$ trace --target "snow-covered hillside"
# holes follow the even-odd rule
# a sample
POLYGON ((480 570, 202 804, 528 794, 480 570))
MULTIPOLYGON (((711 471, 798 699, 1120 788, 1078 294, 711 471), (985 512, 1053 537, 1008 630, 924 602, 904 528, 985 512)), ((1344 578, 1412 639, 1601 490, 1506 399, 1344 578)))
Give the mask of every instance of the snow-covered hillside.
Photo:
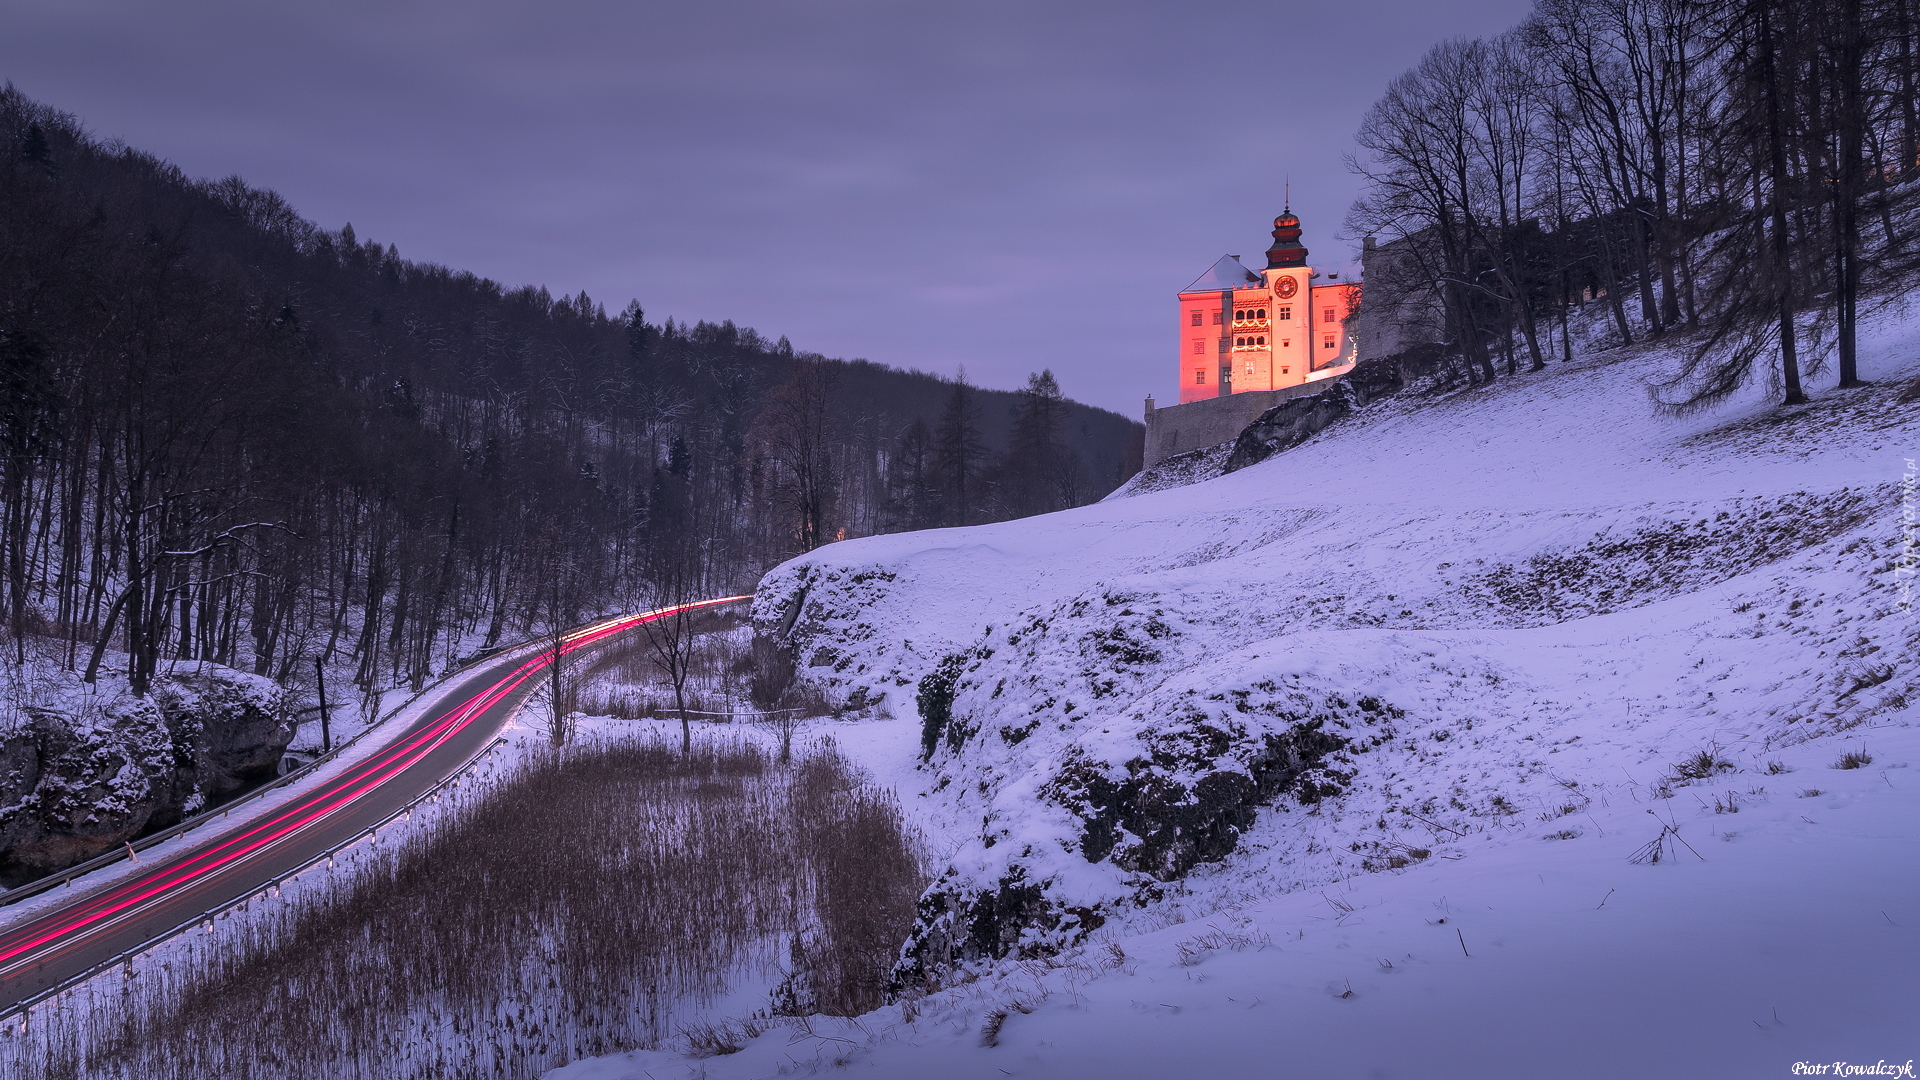
MULTIPOLYGON (((807 1061, 889 1076, 1564 1076, 1791 1075, 1794 1063, 1920 1059, 1920 785, 1912 582, 1911 515, 1920 405, 1897 400, 1920 359, 1920 320, 1884 318, 1863 339, 1863 373, 1877 384, 1783 411, 1755 394, 1684 421, 1655 415, 1644 387, 1673 363, 1659 348, 1614 351, 1478 391, 1390 398, 1272 460, 1219 479, 1019 522, 837 543, 777 569, 762 583, 754 613, 840 694, 893 714, 834 732, 915 807, 945 862, 899 972, 916 997, 853 1026, 761 1035, 739 1054, 698 1064, 707 1076, 760 1076, 807 1061)), ((686 1076, 694 1065, 654 1054, 575 1065, 567 1077, 686 1076)))

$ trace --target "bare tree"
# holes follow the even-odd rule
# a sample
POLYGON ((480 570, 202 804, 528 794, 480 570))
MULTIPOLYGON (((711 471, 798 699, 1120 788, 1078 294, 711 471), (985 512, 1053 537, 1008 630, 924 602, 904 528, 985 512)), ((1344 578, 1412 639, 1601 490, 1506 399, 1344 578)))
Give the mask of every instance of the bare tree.
POLYGON ((572 686, 563 680, 563 665, 566 648, 566 631, 569 620, 564 611, 561 599, 561 573, 555 572, 552 577, 549 612, 550 622, 546 645, 548 665, 550 709, 548 727, 550 745, 557 749, 570 741, 572 730, 572 695, 568 692, 572 686))
POLYGON ((1656 401, 1670 410, 1684 412, 1726 399, 1761 370, 1778 386, 1783 405, 1805 403, 1799 355, 1802 338, 1796 317, 1805 299, 1806 268, 1797 256, 1792 218, 1805 210, 1799 194, 1804 178, 1794 176, 1788 69, 1796 65, 1782 54, 1795 37, 1780 21, 1788 5, 1778 0, 1745 0, 1727 7, 1714 27, 1722 66, 1720 101, 1725 112, 1708 147, 1731 202, 1720 228, 1703 239, 1703 333, 1694 341, 1677 373, 1656 388, 1656 401), (1777 355, 1778 368, 1765 363, 1777 355))
POLYGON ((1447 341, 1478 382, 1492 377, 1482 337, 1525 336, 1534 371, 1542 365, 1535 307, 1557 306, 1564 354, 1571 355, 1568 308, 1603 298, 1620 343, 1686 328, 1682 365, 1656 392, 1662 406, 1681 410, 1709 405, 1763 375, 1789 406, 1806 400, 1804 381, 1837 354, 1839 387, 1859 385, 1856 336, 1862 296, 1897 297, 1920 268, 1920 110, 1912 90, 1920 81, 1920 23, 1913 0, 1540 0, 1517 32, 1491 40, 1443 42, 1392 84, 1367 115, 1359 133, 1365 189, 1348 222, 1357 234, 1387 236, 1396 275, 1369 275, 1369 303, 1388 311, 1422 288, 1445 304, 1447 341))
POLYGON ((1413 255, 1427 270, 1428 286, 1443 300, 1449 343, 1467 359, 1470 378, 1476 383, 1492 382, 1495 374, 1488 349, 1483 313, 1490 296, 1477 280, 1476 239, 1481 230, 1474 180, 1476 165, 1472 107, 1485 65, 1486 46, 1481 42, 1455 38, 1431 49, 1414 69, 1398 77, 1366 115, 1355 139, 1369 156, 1351 163, 1368 186, 1348 222, 1362 233, 1425 237, 1413 255))
POLYGON ((793 376, 773 392, 755 427, 762 454, 778 473, 777 491, 788 515, 793 537, 800 551, 810 551, 828 541, 825 528, 838 485, 833 459, 833 393, 838 374, 823 360, 805 358, 797 361, 793 376))
POLYGON ((648 610, 665 612, 640 624, 653 663, 670 684, 681 724, 683 752, 691 753, 691 731, 686 692, 695 657, 699 612, 686 606, 704 598, 709 575, 706 557, 710 545, 702 535, 701 525, 711 516, 696 504, 687 508, 679 534, 658 538, 654 544, 644 593, 648 610))

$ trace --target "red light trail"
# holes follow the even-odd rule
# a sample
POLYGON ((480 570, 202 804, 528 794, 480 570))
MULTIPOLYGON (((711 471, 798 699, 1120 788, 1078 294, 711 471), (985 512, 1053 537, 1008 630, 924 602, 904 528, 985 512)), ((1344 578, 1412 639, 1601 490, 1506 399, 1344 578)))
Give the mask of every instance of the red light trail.
MULTIPOLYGON (((262 821, 127 882, 30 921, 8 934, 0 934, 0 983, 76 948, 121 920, 326 819, 402 773, 459 734, 548 665, 553 651, 549 645, 426 725, 356 763, 312 793, 272 812, 262 821)), ((566 655, 642 624, 673 614, 749 599, 743 596, 702 601, 603 621, 566 635, 559 653, 566 655)))

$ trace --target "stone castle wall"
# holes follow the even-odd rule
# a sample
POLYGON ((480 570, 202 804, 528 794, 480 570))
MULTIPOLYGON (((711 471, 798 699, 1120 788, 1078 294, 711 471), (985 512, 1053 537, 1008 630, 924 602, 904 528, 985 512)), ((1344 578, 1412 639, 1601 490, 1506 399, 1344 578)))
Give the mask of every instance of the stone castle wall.
POLYGON ((1345 373, 1346 367, 1330 370, 1325 376, 1305 383, 1273 390, 1248 391, 1153 409, 1145 414, 1146 434, 1143 467, 1150 467, 1160 461, 1185 452, 1236 440, 1244 429, 1274 405, 1297 398, 1316 394, 1325 389, 1329 379, 1345 373))

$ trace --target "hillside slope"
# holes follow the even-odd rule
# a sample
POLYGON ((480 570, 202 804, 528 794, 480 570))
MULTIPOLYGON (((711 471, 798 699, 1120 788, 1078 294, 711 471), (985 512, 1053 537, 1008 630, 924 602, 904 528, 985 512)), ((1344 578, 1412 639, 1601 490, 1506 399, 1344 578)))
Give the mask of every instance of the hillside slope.
MULTIPOLYGON (((1656 348, 1605 354, 1475 392, 1390 399, 1272 461, 1208 482, 1023 521, 838 543, 779 567, 762 582, 755 617, 792 638, 815 675, 855 699, 882 699, 895 718, 835 732, 915 804, 946 861, 898 973, 914 991, 953 984, 952 962, 983 977, 866 1019, 829 1058, 878 1076, 1228 1076, 1333 1076, 1680 1075, 1703 1067, 1789 1071, 1796 1060, 1910 1058, 1920 920, 1920 779, 1913 774, 1916 622, 1907 532, 1920 424, 1898 389, 1915 364, 1920 321, 1885 318, 1862 343, 1869 388, 1780 411, 1758 394, 1682 421, 1654 416, 1643 386, 1672 362, 1656 348), (920 766, 916 696, 945 718, 920 766)), ((802 1055, 767 1034, 705 1075, 758 1076, 802 1055)), ((569 1076, 680 1075, 662 1054, 569 1069, 569 1076)))

